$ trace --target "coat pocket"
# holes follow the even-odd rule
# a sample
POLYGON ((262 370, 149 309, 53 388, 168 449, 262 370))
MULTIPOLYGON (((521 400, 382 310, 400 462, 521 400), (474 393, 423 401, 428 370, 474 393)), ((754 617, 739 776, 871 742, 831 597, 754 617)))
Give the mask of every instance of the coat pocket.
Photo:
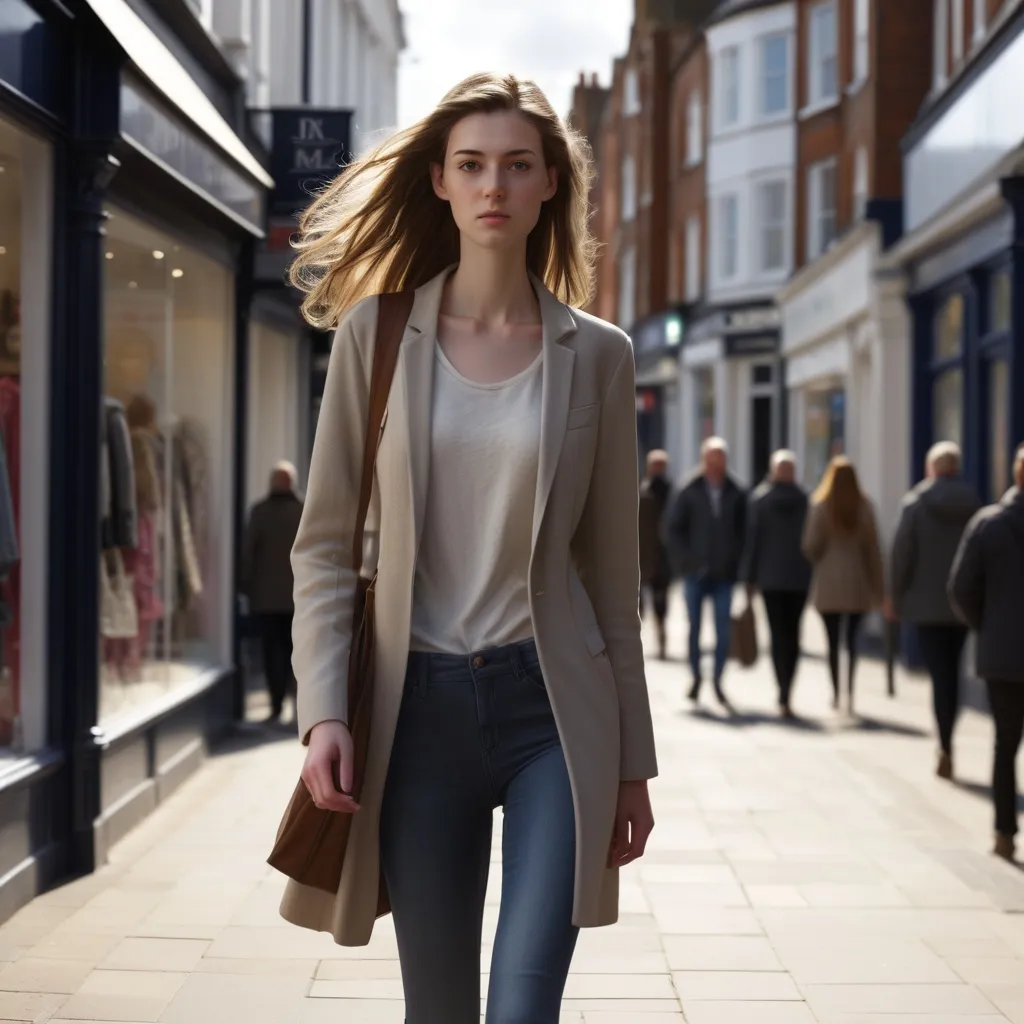
POLYGON ((566 427, 567 432, 592 426, 597 422, 599 403, 588 404, 569 409, 566 427))

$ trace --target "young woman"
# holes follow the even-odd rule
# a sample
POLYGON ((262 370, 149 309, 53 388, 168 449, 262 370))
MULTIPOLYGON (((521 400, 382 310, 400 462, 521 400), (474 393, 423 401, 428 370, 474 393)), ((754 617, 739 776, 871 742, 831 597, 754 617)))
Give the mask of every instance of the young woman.
POLYGON ((337 896, 291 884, 281 905, 285 918, 355 946, 370 941, 380 883, 385 884, 394 916, 409 1024, 475 1024, 479 1021, 481 932, 495 807, 503 807, 501 904, 490 971, 487 1021, 555 1024, 579 926, 608 925, 617 919, 617 869, 641 855, 653 822, 646 783, 657 771, 640 636, 634 367, 629 339, 617 329, 573 308, 590 296, 594 247, 587 232, 588 152, 532 82, 478 74, 453 89, 434 112, 346 170, 306 211, 292 279, 308 292, 304 309, 312 324, 338 325, 316 436, 306 502, 293 554, 295 581, 294 657, 300 734, 308 749, 303 775, 318 806, 355 816, 337 896), (345 792, 353 780, 345 679, 355 578, 347 563, 358 491, 379 292, 415 288, 379 447, 372 524, 377 539, 363 572, 377 571, 374 717, 360 806, 333 785, 334 769, 345 792))
POLYGON ((857 639, 860 625, 866 613, 881 606, 884 597, 882 561, 874 512, 869 501, 861 492, 855 469, 846 457, 836 457, 830 463, 819 487, 812 496, 811 509, 806 521, 803 542, 803 552, 813 566, 811 600, 822 616, 826 628, 835 708, 840 704, 840 645, 843 622, 848 653, 848 710, 852 715, 857 639))

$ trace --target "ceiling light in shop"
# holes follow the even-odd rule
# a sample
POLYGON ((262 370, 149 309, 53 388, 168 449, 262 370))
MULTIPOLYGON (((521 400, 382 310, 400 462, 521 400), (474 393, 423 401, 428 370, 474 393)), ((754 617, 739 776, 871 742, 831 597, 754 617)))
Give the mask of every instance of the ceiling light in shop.
POLYGON ((184 276, 184 272, 181 268, 176 268, 172 270, 172 278, 180 278, 184 276))
POLYGON ((138 287, 137 282, 131 280, 128 284, 129 289, 135 289, 138 287))
POLYGON ((107 251, 104 257, 108 260, 112 260, 114 257, 114 253, 111 251, 107 251))
POLYGON ((165 255, 163 251, 158 250, 154 250, 152 254, 154 259, 159 260, 164 259, 165 255))
POLYGON ((0 256, 3 256, 7 254, 7 250, 5 246, 0 246, 0 256))

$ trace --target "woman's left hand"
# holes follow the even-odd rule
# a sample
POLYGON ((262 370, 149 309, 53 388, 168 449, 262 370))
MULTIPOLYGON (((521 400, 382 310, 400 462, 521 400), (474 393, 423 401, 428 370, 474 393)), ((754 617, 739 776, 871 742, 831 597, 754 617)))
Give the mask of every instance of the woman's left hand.
POLYGON ((654 826, 654 822, 646 780, 620 782, 614 828, 609 853, 608 868, 621 867, 642 856, 649 836, 654 826))

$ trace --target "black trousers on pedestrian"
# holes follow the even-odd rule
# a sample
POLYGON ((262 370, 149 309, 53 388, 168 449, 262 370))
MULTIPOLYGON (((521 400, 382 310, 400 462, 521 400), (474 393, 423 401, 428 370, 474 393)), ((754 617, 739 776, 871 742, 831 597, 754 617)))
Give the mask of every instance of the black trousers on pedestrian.
POLYGON ((640 613, 642 618, 646 602, 645 594, 649 592, 655 618, 659 624, 664 623, 667 617, 668 603, 669 579, 661 577, 643 581, 640 593, 640 613))
POLYGON ((857 654, 857 642, 860 626, 864 615, 860 613, 821 612, 827 634, 829 667, 834 691, 837 701, 840 693, 840 674, 839 669, 841 634, 841 629, 845 618, 845 637, 849 657, 848 664, 848 691, 852 696, 857 654))
POLYGON ((987 688, 995 729, 995 749, 993 773, 993 795, 995 810, 995 827, 997 832, 1003 835, 1012 836, 1018 832, 1017 813, 1017 785, 1015 765, 1017 753, 1024 737, 1024 683, 987 680, 987 688))
POLYGON ((763 591, 762 595, 770 629, 772 658, 779 691, 780 704, 789 705, 792 686, 800 656, 800 624, 808 595, 806 591, 763 591))
POLYGON ((293 690, 293 677, 291 664, 292 654, 292 612, 260 613, 259 622, 262 644, 265 677, 271 701, 272 713, 276 716, 281 714, 286 696, 293 690))
POLYGON ((960 673, 962 652, 967 636, 967 628, 954 624, 917 625, 917 631, 922 658, 931 678, 934 710, 941 749, 948 754, 952 754, 952 738, 960 703, 960 673))

